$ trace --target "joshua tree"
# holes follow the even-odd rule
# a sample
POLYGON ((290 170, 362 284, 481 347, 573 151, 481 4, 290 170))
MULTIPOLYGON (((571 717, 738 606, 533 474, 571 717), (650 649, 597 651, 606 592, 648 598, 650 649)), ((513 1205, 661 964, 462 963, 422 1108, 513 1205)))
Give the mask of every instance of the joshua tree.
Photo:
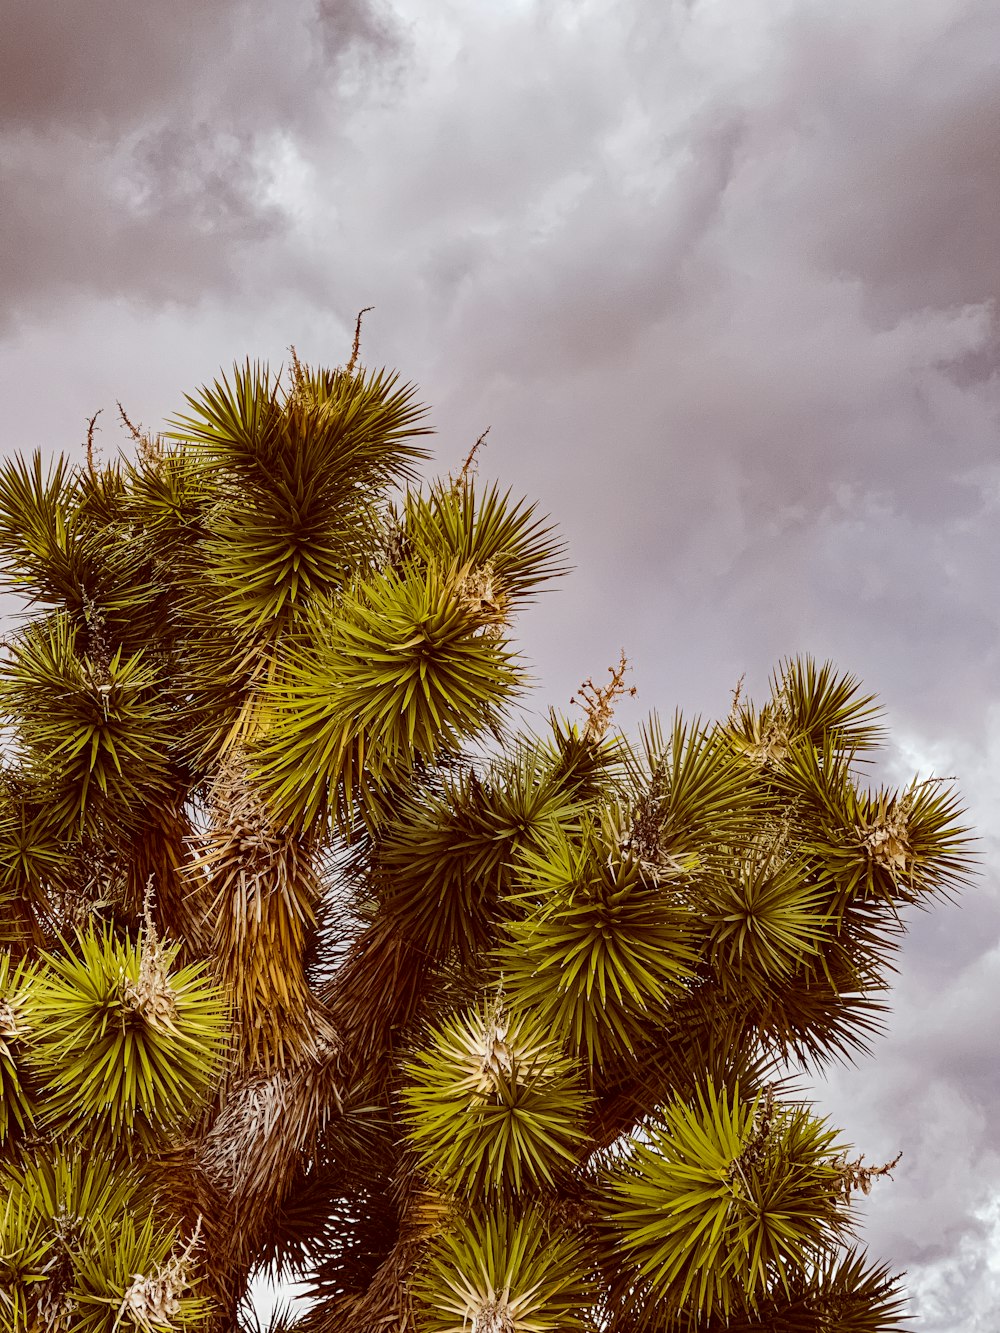
POLYGON ((0 474, 0 539, 7 582, 30 606, 5 648, 0 683, 4 744, 0 799, 0 1325, 28 1332, 252 1328, 243 1296, 262 1270, 307 1275, 317 1299, 293 1326, 303 1333, 524 1333, 782 1329, 866 1332, 899 1325, 897 1281, 851 1244, 849 1195, 892 1167, 865 1167, 802 1098, 801 1071, 863 1052, 876 1031, 903 911, 957 887, 969 858, 954 796, 937 782, 873 791, 857 775, 880 734, 876 707, 851 678, 807 661, 785 661, 761 707, 740 699, 718 724, 652 720, 631 740, 610 727, 627 664, 582 689, 577 722, 555 713, 541 731, 519 724, 515 706, 527 676, 510 638, 515 612, 561 570, 561 543, 532 507, 476 480, 474 451, 456 476, 418 486, 422 411, 396 377, 359 368, 356 352, 342 370, 239 368, 193 397, 167 437, 143 434, 113 463, 95 460, 92 423, 85 459, 9 461, 0 474))

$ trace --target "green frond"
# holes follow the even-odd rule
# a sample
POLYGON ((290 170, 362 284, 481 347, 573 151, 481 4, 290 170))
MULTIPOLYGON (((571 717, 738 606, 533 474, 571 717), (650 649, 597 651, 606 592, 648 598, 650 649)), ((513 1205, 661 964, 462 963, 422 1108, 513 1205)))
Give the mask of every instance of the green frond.
POLYGON ((197 544, 205 533, 205 523, 212 505, 219 501, 209 472, 197 450, 174 446, 123 464, 127 485, 121 499, 122 512, 126 520, 154 538, 161 558, 157 572, 173 581, 181 581, 185 571, 202 565, 197 544))
POLYGON ((30 990, 25 1015, 30 1060, 38 1075, 45 1120, 62 1132, 104 1136, 106 1143, 120 1145, 123 1133, 148 1146, 161 1142, 166 1130, 191 1122, 210 1092, 226 1042, 226 1004, 204 977, 204 968, 194 965, 172 971, 178 945, 161 946, 148 936, 136 944, 106 931, 80 933, 71 952, 44 955, 45 968, 30 990))
POLYGON ((838 1241, 846 1225, 836 1134, 801 1106, 782 1106, 765 1094, 748 1101, 706 1085, 691 1104, 676 1102, 607 1176, 608 1214, 618 1246, 666 1308, 722 1316, 757 1307, 775 1285, 786 1291, 820 1254, 838 1241))
POLYGON ((99 1217, 108 1220, 120 1218, 127 1213, 139 1214, 142 1210, 142 1181, 135 1167, 113 1161, 109 1155, 87 1151, 79 1145, 67 1153, 36 1148, 20 1162, 5 1161, 0 1170, 4 1190, 19 1208, 23 1205, 43 1221, 46 1227, 55 1227, 63 1217, 86 1220, 99 1217))
POLYGON ((44 469, 40 454, 34 454, 30 466, 18 457, 0 467, 0 547, 7 585, 31 601, 64 610, 88 641, 87 650, 93 657, 132 645, 147 647, 159 637, 165 612, 156 547, 126 516, 126 485, 116 464, 95 473, 72 467, 63 456, 44 469))
POLYGON ((262 461, 266 463, 277 453, 281 402, 278 380, 264 364, 247 360, 242 368, 234 362, 232 384, 224 373, 211 387, 203 386, 198 395, 184 395, 193 413, 189 416, 180 416, 170 423, 175 427, 165 438, 199 446, 208 465, 227 470, 252 470, 262 461))
POLYGON ((539 1209, 529 1208, 514 1216, 506 1208, 482 1217, 457 1218, 443 1235, 437 1237, 416 1279, 415 1289, 420 1306, 418 1329, 423 1333, 468 1333, 468 1329, 502 1330, 506 1333, 568 1333, 593 1327, 588 1316, 595 1297, 592 1274, 580 1239, 550 1223, 539 1209))
POLYGON ((832 1326, 839 1333, 890 1333, 909 1324, 909 1316, 905 1313, 907 1303, 900 1289, 900 1281, 884 1264, 867 1264, 864 1252, 852 1247, 841 1255, 827 1257, 812 1269, 801 1293, 793 1291, 792 1309, 781 1313, 789 1327, 789 1333, 797 1333, 793 1320, 796 1307, 805 1309, 814 1321, 811 1327, 817 1333, 832 1326))
POLYGON ((612 733, 600 738, 594 737, 576 723, 568 721, 553 709, 549 715, 551 735, 544 737, 544 744, 551 753, 551 781, 580 803, 599 804, 606 800, 626 799, 629 794, 627 777, 633 756, 623 736, 612 733))
POLYGON ((21 790, 9 791, 0 808, 0 893, 35 902, 44 901, 49 886, 62 880, 73 859, 73 848, 52 824, 50 811, 47 807, 44 789, 32 792, 21 790))
POLYGON ((383 829, 374 849, 373 885, 385 910, 405 933, 433 958, 443 959, 453 952, 470 962, 490 943, 501 889, 507 877, 510 845, 500 834, 487 790, 471 771, 447 776, 440 791, 408 791, 395 802, 391 822, 383 829))
POLYGON ((194 1330, 204 1322, 205 1306, 188 1292, 191 1250, 181 1251, 175 1228, 158 1226, 153 1215, 154 1200, 144 1195, 140 1178, 134 1171, 114 1169, 100 1154, 32 1156, 21 1167, 8 1167, 2 1176, 3 1204, 0 1214, 0 1305, 6 1304, 16 1333, 34 1333, 41 1328, 72 1328, 75 1333, 115 1333, 120 1328, 141 1333, 168 1333, 172 1330, 194 1330))
POLYGON ((288 457, 290 441, 317 463, 326 463, 335 475, 349 475, 360 486, 385 486, 388 482, 413 479, 415 463, 427 456, 424 450, 409 441, 431 432, 418 424, 425 410, 414 402, 414 386, 399 386, 399 376, 384 371, 350 376, 338 371, 313 373, 305 390, 294 384, 286 391, 265 364, 247 361, 233 367, 232 381, 225 375, 193 396, 185 395, 192 414, 175 418, 166 438, 197 447, 208 466, 242 481, 264 481, 283 467, 295 468, 295 460, 288 457))
POLYGON ((890 1333, 909 1325, 910 1318, 905 1312, 906 1302, 901 1293, 899 1281, 884 1265, 868 1264, 862 1251, 852 1247, 842 1253, 824 1255, 801 1277, 789 1284, 789 1291, 775 1290, 756 1312, 737 1316, 731 1320, 711 1319, 706 1327, 706 1333, 875 1333, 890 1333))
POLYGON ((827 892, 810 880, 807 867, 791 858, 786 861, 781 843, 767 842, 733 855, 732 863, 699 881, 696 891, 699 913, 707 934, 710 964, 723 987, 732 994, 765 994, 774 983, 793 977, 815 962, 825 940, 832 933, 827 892))
POLYGON ((358 584, 337 606, 310 615, 310 643, 291 652, 278 679, 267 690, 271 711, 270 725, 258 750, 255 775, 268 793, 278 817, 307 824, 329 809, 345 819, 366 787, 423 762, 458 753, 464 743, 498 720, 522 678, 507 642, 488 633, 481 611, 464 597, 461 584, 434 568, 401 577, 390 571, 358 584))
MULTIPOLYGON (((127 1217, 146 1218, 153 1200, 143 1200, 139 1175, 132 1169, 115 1167, 106 1155, 80 1151, 67 1155, 51 1150, 32 1154, 18 1164, 7 1162, 0 1171, 0 1271, 4 1271, 4 1281, 0 1283, 0 1307, 5 1303, 16 1316, 10 1326, 18 1333, 36 1333, 37 1329, 73 1326, 78 1313, 77 1274, 79 1264, 107 1262, 107 1230, 117 1234, 127 1217), (96 1227, 102 1228, 100 1244, 95 1237, 96 1227)), ((111 1333, 115 1312, 110 1312, 107 1321, 98 1327, 111 1333)))
POLYGON ((395 376, 317 375, 285 392, 266 367, 248 363, 188 400, 194 415, 178 419, 172 438, 183 440, 216 484, 218 499, 205 516, 205 534, 201 543, 204 571, 216 615, 243 635, 267 628, 283 614, 312 599, 334 595, 375 552, 380 538, 382 497, 388 487, 412 476, 413 463, 425 455, 411 440, 426 432, 416 424, 422 414, 409 387, 398 389, 395 376))
POLYGON ((968 881, 972 860, 969 850, 972 841, 967 828, 958 822, 962 812, 954 790, 935 781, 914 782, 904 791, 865 792, 859 796, 856 835, 860 851, 866 861, 865 890, 897 903, 925 906, 932 896, 951 894, 968 881))
POLYGON ((414 788, 392 801, 392 814, 381 829, 373 851, 372 880, 380 902, 406 935, 432 956, 441 960, 453 952, 468 964, 495 943, 497 919, 507 911, 501 899, 510 890, 513 868, 523 850, 541 845, 552 826, 570 822, 580 811, 555 770, 557 758, 546 745, 524 743, 498 759, 481 779, 471 767, 441 777, 439 789, 414 788))
POLYGON ((30 1007, 30 994, 38 969, 25 960, 14 966, 9 954, 0 952, 0 1146, 34 1125, 36 1114, 35 1098, 31 1071, 25 1058, 27 1030, 26 1010, 30 1007))
POLYGON ((751 704, 734 703, 734 713, 727 728, 728 735, 737 749, 759 764, 782 759, 790 743, 823 749, 829 745, 835 751, 850 755, 875 748, 884 741, 885 731, 878 721, 882 713, 873 695, 861 695, 860 681, 848 674, 839 674, 829 661, 818 667, 811 657, 786 659, 772 676, 772 699, 758 710, 751 704))
POLYGON ((63 455, 45 467, 40 451, 35 451, 29 463, 19 456, 6 460, 0 468, 0 553, 3 557, 4 583, 7 588, 50 604, 78 604, 81 588, 89 585, 92 565, 79 541, 79 522, 74 470, 63 455))
POLYGON ((485 1190, 515 1193, 550 1185, 577 1162, 583 1143, 583 1122, 588 1104, 576 1065, 538 1024, 493 1009, 451 1017, 432 1035, 429 1044, 405 1065, 404 1114, 410 1140, 428 1177, 457 1192, 475 1195, 485 1190))
POLYGON ((156 800, 171 789, 170 758, 176 722, 169 704, 163 698, 159 671, 141 650, 126 659, 118 649, 108 660, 96 660, 77 651, 77 632, 65 615, 54 615, 28 629, 0 670, 0 708, 16 725, 16 738, 34 772, 46 779, 49 825, 64 832, 85 827, 96 832, 101 812, 111 812, 116 821, 127 823, 138 807, 156 800))
POLYGON ((903 791, 860 788, 845 759, 832 750, 796 744, 789 746, 774 779, 787 791, 799 824, 802 854, 810 860, 813 875, 827 886, 839 913, 861 898, 879 899, 890 905, 925 904, 936 895, 948 896, 967 882, 973 863, 969 830, 960 822, 961 808, 953 788, 936 780, 916 781, 903 791))
POLYGON ((498 963, 512 1007, 535 1018, 595 1064, 641 1045, 651 1024, 663 1023, 669 998, 682 992, 693 973, 696 957, 692 946, 693 922, 678 888, 627 850, 627 824, 622 813, 611 809, 599 820, 585 816, 577 829, 553 826, 540 849, 524 849, 518 861, 517 890, 508 900, 524 912, 505 924, 508 940, 498 953, 498 963))
POLYGON ((49 1281, 52 1264, 54 1238, 46 1233, 44 1222, 33 1206, 32 1200, 23 1192, 13 1193, 4 1187, 0 1213, 0 1315, 3 1319, 3 1326, 15 1333, 33 1333, 39 1302, 49 1281))
POLYGON ((635 805, 631 845, 642 860, 668 871, 694 873, 721 857, 725 860, 732 849, 751 837, 770 810, 770 802, 720 729, 685 723, 678 713, 667 736, 658 717, 654 714, 641 730, 639 749, 625 760, 635 805))
POLYGON ((438 481, 427 491, 409 492, 399 518, 401 559, 414 561, 423 566, 453 567, 482 572, 483 594, 501 620, 510 609, 532 598, 543 584, 567 571, 558 561, 565 547, 546 520, 536 517, 536 508, 525 501, 513 501, 495 485, 479 491, 472 481, 455 484, 438 481))
POLYGON ((833 1061, 851 1065, 859 1056, 870 1055, 873 1041, 884 1033, 888 1005, 878 997, 887 987, 877 977, 829 976, 824 972, 816 972, 800 978, 773 984, 767 992, 747 1007, 747 1015, 765 1046, 806 1067, 821 1069, 833 1061))
POLYGON ((763 1045, 748 1013, 739 1011, 717 986, 700 985, 671 1007, 669 1026, 655 1034, 632 1056, 624 1056, 604 1068, 594 1080, 596 1096, 589 1128, 596 1149, 587 1166, 592 1170, 599 1166, 605 1153, 619 1154, 623 1144, 643 1135, 648 1124, 657 1121, 663 1107, 676 1101, 693 1102, 705 1085, 752 1100, 766 1086, 783 1096, 800 1090, 781 1055, 763 1045))
POLYGON ((128 1213, 114 1224, 94 1220, 88 1242, 74 1254, 73 1333, 192 1333, 206 1325, 211 1312, 207 1302, 197 1294, 194 1260, 196 1244, 183 1248, 175 1231, 158 1230, 151 1213, 140 1224, 128 1213))

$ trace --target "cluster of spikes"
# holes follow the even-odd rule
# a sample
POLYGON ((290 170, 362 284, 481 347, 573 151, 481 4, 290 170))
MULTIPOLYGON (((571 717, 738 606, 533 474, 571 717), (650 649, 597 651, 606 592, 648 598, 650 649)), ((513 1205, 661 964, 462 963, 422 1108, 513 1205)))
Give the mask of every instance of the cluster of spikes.
POLYGON ((118 458, 100 462, 92 433, 81 461, 13 458, 0 469, 0 549, 5 583, 27 606, 0 659, 0 1324, 19 1333, 248 1333, 257 1328, 248 1291, 260 1276, 306 1283, 310 1302, 274 1317, 271 1333, 750 1333, 875 1333, 900 1326, 905 1303, 896 1279, 852 1241, 850 1197, 895 1163, 868 1168, 803 1099, 796 1075, 865 1053, 877 1031, 905 911, 957 890, 968 870, 969 847, 953 792, 937 781, 873 790, 861 767, 881 738, 876 707, 851 678, 807 660, 782 663, 761 707, 739 700, 719 723, 651 720, 630 740, 611 725, 627 664, 582 689, 577 720, 554 713, 541 732, 518 723, 528 672, 511 639, 515 614, 563 569, 561 542, 532 506, 478 480, 472 454, 458 475, 421 485, 423 411, 397 377, 358 366, 335 369, 240 367, 195 395, 164 437, 133 427, 118 458))

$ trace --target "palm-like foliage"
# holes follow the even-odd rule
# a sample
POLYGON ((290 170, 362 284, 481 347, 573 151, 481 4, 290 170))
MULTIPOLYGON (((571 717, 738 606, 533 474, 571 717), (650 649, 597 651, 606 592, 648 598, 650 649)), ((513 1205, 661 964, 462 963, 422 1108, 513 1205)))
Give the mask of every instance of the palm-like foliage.
POLYGON ((79 935, 74 947, 56 955, 43 955, 44 970, 32 986, 24 1020, 44 1121, 68 1133, 86 1133, 112 1144, 127 1136, 154 1144, 165 1132, 193 1119, 207 1095, 219 1065, 225 1030, 225 1013, 219 992, 207 982, 200 964, 172 970, 178 946, 164 950, 148 938, 136 944, 106 931, 79 935))
POLYGON ((513 645, 513 616, 562 570, 560 540, 531 506, 461 474, 417 488, 422 415, 411 390, 386 373, 304 368, 294 356, 286 377, 249 362, 194 396, 166 439, 135 435, 136 455, 107 465, 10 461, 0 471, 0 541, 5 579, 33 608, 0 664, 0 1321, 23 1333, 226 1332, 246 1324, 244 1297, 254 1272, 288 1269, 313 1280, 314 1307, 276 1317, 274 1330, 675 1333, 762 1329, 871 1333, 900 1325, 896 1280, 849 1247, 849 1193, 859 1178, 832 1130, 784 1091, 782 1064, 855 1057, 875 1035, 904 911, 956 890, 968 871, 968 846, 954 795, 940 782, 869 791, 858 768, 880 737, 876 707, 851 678, 807 660, 782 663, 763 706, 739 702, 719 725, 651 719, 634 743, 607 731, 623 667, 604 690, 587 682, 581 725, 555 715, 539 735, 511 725, 526 670, 513 645))
POLYGON ((578 1236, 549 1222, 539 1210, 530 1207, 515 1216, 507 1211, 469 1218, 459 1217, 430 1244, 416 1292, 422 1305, 421 1324, 430 1333, 462 1333, 471 1326, 509 1330, 513 1333, 560 1333, 564 1330, 587 1330, 594 1293, 593 1275, 588 1269, 587 1256, 578 1236))
POLYGON ((610 1216, 624 1253, 634 1259, 640 1277, 669 1313, 730 1316, 734 1311, 753 1311, 775 1291, 787 1294, 810 1260, 835 1245, 844 1223, 842 1176, 833 1133, 801 1107, 776 1107, 769 1091, 751 1100, 709 1087, 688 1104, 675 1102, 629 1156, 609 1174, 610 1216))
POLYGON ((558 1041, 523 1019, 511 1019, 499 1004, 490 1011, 455 1017, 433 1036, 432 1043, 403 1070, 409 1082, 404 1094, 411 1139, 427 1176, 458 1194, 477 1196, 493 1190, 517 1196, 527 1189, 554 1185, 556 1176, 577 1163, 584 1144, 583 1125, 587 1104, 581 1088, 577 1066, 558 1041))

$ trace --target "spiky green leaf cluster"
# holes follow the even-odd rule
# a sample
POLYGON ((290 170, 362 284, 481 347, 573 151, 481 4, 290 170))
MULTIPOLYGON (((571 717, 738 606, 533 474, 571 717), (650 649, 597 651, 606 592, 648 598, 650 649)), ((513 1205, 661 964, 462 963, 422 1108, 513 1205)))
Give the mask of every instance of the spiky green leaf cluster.
POLYGON ((40 1330, 72 1330, 76 1333, 162 1333, 166 1330, 190 1330, 204 1324, 205 1309, 194 1288, 197 1279, 191 1261, 196 1244, 181 1245, 178 1228, 157 1215, 156 1201, 135 1169, 114 1167, 106 1157, 77 1153, 70 1155, 31 1155, 20 1165, 0 1170, 0 1310, 11 1333, 36 1333, 40 1330))
POLYGON ((431 763, 459 753, 462 743, 497 721, 521 677, 505 641, 485 632, 489 622, 465 588, 466 574, 432 568, 402 574, 390 569, 353 587, 336 605, 315 610, 309 618, 307 646, 291 651, 267 692, 270 725, 260 747, 256 772, 275 809, 284 817, 308 823, 331 810, 346 818, 367 786, 383 782, 417 762, 431 763))
POLYGON ((430 1045, 416 1055, 405 1071, 409 1079, 404 1095, 411 1140, 418 1151, 425 1170, 436 1180, 460 1193, 513 1192, 551 1184, 577 1160, 584 1145, 583 1120, 587 1101, 576 1065, 538 1024, 508 1016, 501 1007, 455 1016, 435 1033, 430 1045))
POLYGON ((505 925, 509 938, 497 958, 514 1008, 532 1014, 563 1036, 591 1062, 603 1063, 610 1056, 634 1053, 654 1024, 666 1022, 670 998, 681 993, 692 977, 696 958, 692 947, 693 925, 686 903, 668 874, 647 865, 627 846, 628 826, 620 811, 609 808, 599 821, 586 816, 577 828, 554 825, 538 848, 524 849, 519 860, 516 891, 511 898, 524 911, 505 925))
POLYGON ((844 1193, 835 1132, 803 1108, 776 1105, 768 1094, 749 1100, 706 1086, 692 1103, 675 1102, 609 1176, 608 1185, 612 1203, 608 1211, 622 1253, 630 1257, 656 1297, 675 1313, 689 1308, 703 1316, 755 1310, 774 1290, 789 1294, 792 1282, 838 1240, 844 1226, 844 1193))
POLYGON ((594 1295, 594 1274, 589 1271, 586 1251, 580 1239, 545 1217, 539 1209, 530 1207, 517 1213, 492 1212, 484 1218, 457 1217, 431 1246, 415 1288, 421 1306, 420 1327, 428 1333, 463 1333, 470 1328, 501 1329, 506 1333, 560 1333, 591 1328, 588 1314, 594 1295))
POLYGON ((176 721, 159 688, 158 671, 141 650, 125 658, 120 647, 110 656, 91 657, 78 651, 78 635, 67 615, 57 614, 29 629, 0 675, 0 708, 18 720, 17 743, 23 748, 26 769, 44 786, 49 812, 49 826, 68 833, 76 828, 97 831, 102 813, 141 810, 170 791, 170 749, 176 721))
POLYGON ((114 1145, 133 1136, 141 1144, 160 1139, 167 1132, 191 1120, 203 1104, 219 1066, 227 1036, 225 1003, 197 965, 174 969, 178 946, 163 947, 147 937, 136 942, 93 931, 80 934, 70 950, 44 956, 45 967, 31 987, 24 1009, 31 1063, 38 1079, 45 1122, 68 1134, 90 1134, 114 1145))
POLYGON ((422 414, 409 387, 397 387, 397 377, 383 374, 355 377, 340 371, 308 372, 298 365, 287 391, 266 367, 248 363, 188 400, 192 413, 174 422, 174 437, 191 445, 217 498, 206 516, 202 549, 206 575, 215 587, 214 612, 243 637, 267 629, 316 597, 334 595, 372 555, 379 539, 379 509, 389 483, 412 475, 412 464, 422 454, 410 441, 425 431, 416 424, 422 414))

